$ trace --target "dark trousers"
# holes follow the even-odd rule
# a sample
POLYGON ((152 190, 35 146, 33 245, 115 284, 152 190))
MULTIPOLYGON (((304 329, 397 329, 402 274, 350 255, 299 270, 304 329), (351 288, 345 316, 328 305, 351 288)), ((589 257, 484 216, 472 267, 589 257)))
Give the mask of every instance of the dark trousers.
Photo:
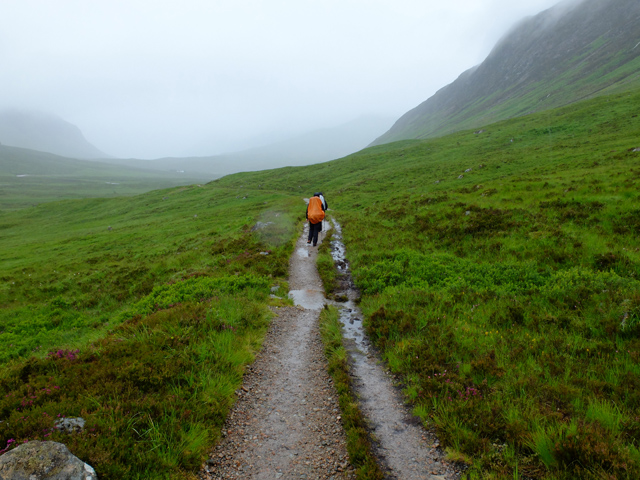
POLYGON ((319 233, 322 229, 322 222, 316 223, 318 224, 313 224, 309 221, 309 230, 308 243, 313 241, 313 246, 317 246, 318 236, 319 233))

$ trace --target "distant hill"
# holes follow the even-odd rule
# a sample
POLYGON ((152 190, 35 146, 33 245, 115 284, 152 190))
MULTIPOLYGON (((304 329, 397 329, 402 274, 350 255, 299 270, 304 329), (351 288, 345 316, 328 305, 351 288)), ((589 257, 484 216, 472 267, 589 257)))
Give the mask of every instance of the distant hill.
POLYGON ((132 159, 110 159, 105 161, 118 164, 146 168, 152 168, 164 171, 183 171, 187 174, 202 174, 219 176, 244 171, 252 171, 277 168, 285 166, 303 166, 340 158, 365 148, 370 142, 390 127, 394 119, 387 117, 363 116, 363 117, 337 127, 318 130, 276 143, 243 151, 220 155, 197 157, 171 157, 148 161, 132 159))
POLYGON ((389 131, 377 139, 372 145, 376 145, 404 139, 418 139, 439 136, 462 129, 475 128, 497 121, 568 104, 583 99, 627 89, 640 84, 640 2, 636 0, 582 0, 562 3, 533 17, 525 19, 501 40, 482 64, 463 73, 458 79, 400 118, 389 131))
POLYGON ((105 158, 109 156, 95 147, 87 141, 78 127, 54 115, 39 112, 14 109, 0 110, 0 144, 47 152, 67 157, 85 159, 105 158))
MULTIPOLYGON (((120 196, 133 195, 152 190, 201 182, 204 177, 153 170, 134 168, 100 162, 68 158, 48 153, 4 145, 0 145, 0 210, 23 208, 34 204, 64 199, 120 196)), ((216 176, 210 175, 206 180, 212 180, 216 176)))

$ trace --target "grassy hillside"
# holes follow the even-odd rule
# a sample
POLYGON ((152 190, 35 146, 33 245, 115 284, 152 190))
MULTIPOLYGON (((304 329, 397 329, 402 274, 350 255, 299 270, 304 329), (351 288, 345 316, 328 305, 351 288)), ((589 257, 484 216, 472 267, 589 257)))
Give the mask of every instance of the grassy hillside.
MULTIPOLYGON (((372 148, 342 160, 308 168, 285 171, 266 182, 265 188, 284 188, 303 191, 323 190, 341 222, 356 281, 363 292, 362 304, 370 333, 394 372, 401 377, 406 394, 425 423, 436 428, 451 458, 471 463, 470 478, 637 478, 640 473, 640 367, 640 288, 639 201, 640 163, 640 91, 602 98, 485 127, 482 135, 469 131, 429 141, 408 141, 372 148)), ((247 185, 252 177, 243 175, 226 181, 247 185)))
POLYGON ((175 172, 161 172, 150 170, 130 168, 97 162, 72 159, 37 151, 0 145, 0 210, 18 209, 37 204, 56 200, 79 198, 110 197, 133 195, 152 190, 199 182, 198 177, 191 177, 175 172))
POLYGON ((283 283, 295 230, 305 208, 300 198, 322 189, 341 224, 370 333, 424 422, 436 428, 451 457, 471 463, 470 478, 637 478, 640 471, 639 435, 640 379, 640 282, 638 183, 640 179, 640 92, 630 92, 487 126, 480 135, 470 131, 428 141, 408 141, 371 148, 347 158, 314 166, 232 175, 205 185, 153 192, 131 198, 58 202, 0 215, 0 350, 4 364, 0 378, 0 449, 31 438, 52 438, 69 444, 73 452, 95 466, 102 478, 189 478, 216 436, 245 364, 258 346, 266 323, 269 288, 283 283), (86 417, 89 427, 79 436, 50 429, 58 415, 86 417), (258 221, 269 224, 266 230, 251 230, 258 221))
POLYGON ((582 0, 578 2, 562 2, 550 9, 524 20, 498 43, 483 63, 463 73, 457 80, 443 88, 430 98, 401 117, 390 130, 373 143, 380 144, 399 140, 432 138, 465 129, 479 128, 493 122, 559 107, 604 94, 612 94, 636 88, 640 85, 640 51, 636 48, 640 31, 640 4, 635 0, 582 0))

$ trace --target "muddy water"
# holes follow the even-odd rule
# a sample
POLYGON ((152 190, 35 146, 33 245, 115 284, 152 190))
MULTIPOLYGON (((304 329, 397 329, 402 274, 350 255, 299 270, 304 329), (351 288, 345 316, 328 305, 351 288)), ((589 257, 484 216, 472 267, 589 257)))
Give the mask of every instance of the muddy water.
MULTIPOLYGON (((362 313, 356 303, 359 294, 353 286, 348 286, 345 291, 337 292, 347 296, 348 302, 335 304, 340 308, 340 320, 344 326, 343 333, 352 364, 351 372, 360 402, 360 408, 370 424, 374 438, 379 442, 377 452, 382 462, 386 466, 388 478, 394 478, 406 480, 429 479, 449 479, 458 478, 453 468, 443 463, 441 452, 433 448, 437 440, 422 427, 409 413, 403 402, 402 395, 393 385, 388 375, 381 366, 373 352, 362 325, 362 313)), ((350 273, 340 225, 334 221, 334 232, 331 245, 333 258, 340 272, 346 275, 350 273)))
MULTIPOLYGON (((324 289, 316 267, 315 262, 317 251, 317 247, 313 247, 305 243, 308 235, 308 224, 306 222, 303 233, 298 242, 295 252, 296 261, 290 261, 290 275, 289 282, 292 289, 289 293, 289 297, 293 300, 294 304, 308 310, 318 310, 322 309, 325 303, 324 289)), ((329 223, 325 221, 325 230, 319 234, 319 238, 320 244, 326 233, 326 229, 331 227, 329 223)))

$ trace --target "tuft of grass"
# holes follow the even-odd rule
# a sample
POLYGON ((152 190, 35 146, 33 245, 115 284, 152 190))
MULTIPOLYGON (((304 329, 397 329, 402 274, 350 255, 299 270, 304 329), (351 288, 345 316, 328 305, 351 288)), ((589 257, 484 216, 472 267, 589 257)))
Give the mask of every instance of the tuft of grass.
POLYGON ((322 243, 318 246, 318 253, 316 263, 324 288, 326 296, 331 296, 334 292, 337 286, 338 274, 336 270, 331 252, 331 241, 333 234, 333 230, 331 229, 326 233, 322 243))
POLYGON ((342 422, 347 438, 347 448, 351 463, 356 471, 357 478, 361 480, 381 480, 385 477, 377 462, 372 450, 372 442, 366 427, 366 421, 359 409, 352 387, 352 381, 349 373, 348 354, 342 343, 342 327, 339 320, 339 313, 336 307, 326 307, 320 314, 320 329, 329 365, 329 372, 337 389, 342 416, 342 422))

